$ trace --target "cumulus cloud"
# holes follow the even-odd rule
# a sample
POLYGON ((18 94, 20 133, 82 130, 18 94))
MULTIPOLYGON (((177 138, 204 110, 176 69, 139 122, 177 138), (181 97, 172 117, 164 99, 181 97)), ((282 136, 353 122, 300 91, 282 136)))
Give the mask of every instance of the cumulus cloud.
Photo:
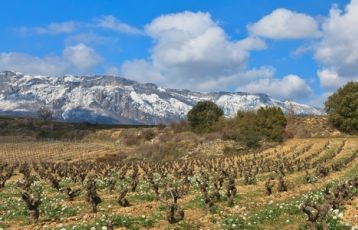
POLYGON ((65 60, 67 60, 73 64, 75 66, 81 69, 88 69, 100 63, 101 59, 99 55, 91 48, 82 43, 81 43, 74 46, 66 47, 63 52, 63 56, 65 60))
POLYGON ((257 36, 273 39, 296 39, 313 38, 320 37, 319 26, 315 19, 308 15, 301 13, 294 12, 284 8, 280 8, 275 10, 270 14, 263 17, 257 22, 253 24, 248 25, 248 29, 251 34, 257 36))
POLYGON ((227 87, 234 89, 236 88, 238 84, 243 85, 247 84, 258 79, 266 78, 270 78, 274 77, 275 71, 276 70, 272 67, 268 66, 263 66, 263 67, 246 70, 233 74, 234 75, 219 76, 215 79, 210 80, 202 82, 199 82, 197 86, 198 90, 211 90, 209 91, 216 90, 226 90, 229 88, 227 87))
POLYGON ((103 33, 103 29, 133 35, 145 35, 153 40, 153 46, 150 50, 150 56, 145 59, 125 60, 120 67, 110 65, 102 67, 106 74, 120 74, 125 77, 142 82, 152 82, 166 87, 205 91, 233 90, 237 89, 247 91, 267 93, 277 98, 287 98, 296 99, 303 98, 311 93, 311 88, 299 77, 292 74, 281 79, 275 79, 275 68, 268 66, 249 68, 249 59, 252 52, 266 49, 266 42, 260 37, 282 38, 297 38, 316 37, 318 29, 317 23, 308 16, 283 9, 279 9, 249 27, 250 35, 243 39, 235 39, 228 36, 220 25, 214 21, 209 13, 199 12, 185 12, 162 15, 154 19, 141 30, 122 22, 113 16, 106 16, 88 23, 75 22, 53 23, 45 27, 25 28, 33 33, 42 34, 55 34, 76 32, 67 37, 65 41, 67 46, 63 51, 62 55, 54 56, 37 57, 21 53, 0 53, 0 69, 8 69, 33 74, 42 74, 61 75, 65 73, 90 73, 102 60, 95 50, 84 44, 98 44, 111 42, 110 38, 101 36, 95 31, 100 29, 103 33), (271 23, 278 18, 281 18, 279 28, 275 28, 278 35, 262 33, 263 29, 271 29, 262 25, 271 23), (299 24, 290 25, 294 22, 299 24))
POLYGON ((97 25, 102 28, 113 30, 132 35, 142 35, 143 33, 143 31, 139 29, 122 22, 118 21, 114 16, 108 15, 110 16, 105 16, 99 20, 97 25))
POLYGON ((6 53, 0 53, 0 70, 9 70, 23 72, 29 74, 56 75, 60 75, 68 73, 86 73, 98 64, 101 60, 100 56, 92 49, 81 43, 74 46, 70 46, 65 48, 61 56, 50 56, 38 57, 23 53, 12 52, 6 53))
POLYGON ((264 79, 260 79, 256 81, 253 81, 246 85, 238 88, 238 90, 254 93, 265 93, 275 98, 282 99, 299 99, 306 98, 312 95, 312 91, 308 84, 301 78, 296 75, 288 75, 280 79, 268 78, 264 79))
POLYGON ((342 84, 344 83, 344 79, 341 78, 338 74, 338 73, 333 70, 328 69, 325 69, 317 71, 318 78, 319 76, 321 86, 325 88, 326 89, 333 89, 337 88, 337 86, 342 84))
POLYGON ((121 67, 120 72, 125 76, 137 81, 142 82, 161 83, 165 83, 166 79, 162 74, 159 69, 155 68, 151 63, 144 60, 143 60, 137 59, 139 60, 128 61, 124 62, 122 66, 121 67))
POLYGON ((210 13, 196 12, 184 12, 180 13, 163 15, 155 19, 149 24, 145 26, 145 31, 154 41, 154 46, 149 60, 140 60, 128 61, 123 64, 121 70, 123 75, 139 81, 154 82, 165 86, 179 88, 185 88, 195 90, 217 90, 224 89, 231 84, 237 84, 240 80, 238 73, 246 72, 246 67, 250 51, 255 50, 265 49, 266 45, 262 40, 254 37, 249 37, 245 39, 236 41, 229 38, 222 28, 212 19, 210 13), (211 84, 215 81, 226 82, 221 84, 211 84))
POLYGON ((329 17, 324 20, 322 28, 323 28, 323 37, 316 50, 315 57, 319 62, 323 64, 323 70, 318 71, 318 76, 321 81, 321 85, 326 88, 337 88, 346 82, 352 80, 358 81, 358 23, 358 0, 352 0, 343 11, 335 7, 331 8, 329 17))
POLYGON ((67 63, 57 56, 47 56, 42 58, 23 53, 10 52, 8 53, 0 53, 0 70, 8 70, 17 71, 29 74, 33 74, 48 75, 48 74, 53 75, 63 74, 69 67, 68 63, 67 63))

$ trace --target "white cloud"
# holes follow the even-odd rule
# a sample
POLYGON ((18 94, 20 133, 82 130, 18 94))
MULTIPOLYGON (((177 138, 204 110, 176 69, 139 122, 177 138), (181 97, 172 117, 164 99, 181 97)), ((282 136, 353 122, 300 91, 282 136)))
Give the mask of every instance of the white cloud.
POLYGON ((195 90, 217 90, 224 89, 231 84, 237 84, 240 80, 238 73, 246 72, 246 66, 249 56, 250 50, 258 50, 266 48, 265 44, 262 40, 252 37, 236 41, 230 39, 219 25, 211 19, 210 14, 199 12, 195 13, 191 12, 182 12, 182 13, 163 15, 155 19, 149 24, 145 28, 146 33, 155 41, 151 56, 149 60, 140 60, 128 61, 124 63, 121 69, 123 75, 139 81, 154 82, 168 87, 185 88, 195 90), (226 82, 213 87, 213 81, 226 82))
MULTIPOLYGON (((134 35, 146 35, 153 39, 150 58, 146 59, 127 60, 119 68, 111 65, 102 67, 107 74, 120 74, 128 78, 142 82, 153 82, 162 86, 202 91, 215 91, 232 89, 236 88, 240 90, 267 93, 277 98, 284 98, 299 99, 311 94, 311 90, 304 80, 294 75, 287 76, 282 79, 275 79, 275 71, 274 67, 264 66, 252 69, 248 69, 248 63, 251 52, 266 49, 266 42, 260 38, 263 34, 251 32, 249 37, 238 40, 229 37, 216 21, 212 19, 210 14, 201 12, 185 12, 163 15, 156 18, 141 30, 121 22, 112 16, 107 16, 87 24, 78 22, 68 23, 51 24, 40 29, 31 30, 44 34, 68 33, 75 31, 82 33, 72 35, 65 40, 67 46, 59 56, 35 57, 27 54, 17 53, 2 53, 0 57, 0 69, 8 69, 33 74, 42 74, 61 75, 65 73, 74 73, 79 74, 88 73, 102 61, 101 57, 90 47, 83 43, 91 43, 99 44, 108 42, 107 38, 98 35, 91 31, 86 33, 87 29, 106 29, 134 35)), ((281 34, 282 38, 296 38, 308 37, 309 31, 315 31, 311 37, 317 36, 317 31, 312 28, 316 26, 315 20, 307 16, 289 11, 281 27, 286 27, 293 21, 304 18, 294 32, 290 31, 281 34)), ((272 13, 270 20, 276 20, 277 14, 282 14, 283 8, 272 13)), ((257 25, 268 20, 263 18, 257 25)), ((255 24, 248 28, 254 28, 255 24)))
POLYGON ((337 88, 346 82, 352 80, 358 81, 358 12, 358 0, 352 0, 346 7, 344 11, 334 7, 331 9, 329 17, 323 22, 323 37, 316 50, 315 56, 318 61, 323 64, 323 70, 318 72, 318 77, 320 78, 322 87, 333 89, 333 88, 337 88))
POLYGON ((8 70, 22 72, 28 74, 53 75, 57 75, 65 73, 68 68, 69 70, 69 63, 65 62, 62 58, 55 56, 47 56, 42 58, 38 57, 32 56, 28 54, 12 52, 7 53, 0 53, 0 70, 8 70))
POLYGON ((81 43, 74 46, 66 47, 63 52, 63 57, 70 62, 80 69, 88 69, 100 63, 101 59, 99 55, 91 48, 82 43, 81 43))
POLYGON ((274 39, 293 39, 314 38, 320 36, 319 27, 318 23, 312 17, 302 13, 297 13, 284 8, 280 8, 275 10, 270 14, 265 16, 255 23, 248 26, 248 29, 251 34, 255 36, 259 36, 274 39))
POLYGON ((23 53, 12 52, 6 53, 0 53, 0 70, 9 70, 21 72, 28 74, 55 75, 60 75, 70 73, 77 73, 75 74, 87 73, 100 62, 101 59, 98 54, 96 54, 94 50, 88 47, 83 44, 78 44, 78 45, 67 47, 64 50, 62 56, 50 56, 38 57, 23 53))
POLYGON ((350 81, 358 81, 358 73, 357 76, 351 76, 351 77, 339 75, 333 68, 330 69, 324 69, 317 71, 317 75, 320 81, 320 84, 324 89, 329 90, 335 90, 346 83, 350 81))
POLYGON ((291 51, 291 56, 294 57, 299 57, 307 53, 314 51, 314 45, 312 44, 304 44, 302 45, 297 48, 292 52, 291 51))
POLYGON ((197 83, 197 89, 201 91, 225 90, 229 87, 235 87, 239 84, 242 85, 247 84, 258 79, 266 78, 270 78, 274 77, 275 71, 275 69, 271 67, 265 66, 264 67, 256 68, 248 70, 244 70, 240 72, 236 73, 232 75, 222 76, 218 76, 218 77, 211 80, 200 82, 197 83))
POLYGON ((325 69, 317 71, 317 74, 320 80, 320 85, 325 88, 328 89, 333 89, 337 88, 337 86, 342 84, 344 79, 341 78, 334 70, 325 69))
POLYGON ((21 27, 15 30, 22 34, 36 34, 45 35, 49 34, 52 35, 66 33, 71 33, 75 31, 78 25, 76 22, 72 21, 67 21, 63 22, 55 22, 51 23, 46 26, 42 27, 35 27, 31 28, 25 27, 21 27))
POLYGON ((288 75, 280 79, 268 78, 250 82, 249 84, 239 87, 238 90, 254 93, 266 93, 274 98, 283 99, 299 99, 306 98, 312 95, 312 91, 308 84, 301 78, 296 75, 288 75))
POLYGON ((72 44, 82 43, 89 44, 112 44, 117 42, 118 40, 118 38, 113 37, 103 36, 93 32, 87 32, 85 33, 81 33, 73 35, 70 36, 66 38, 65 42, 67 45, 72 44))
POLYGON ((109 15, 110 16, 105 16, 99 19, 94 19, 90 22, 72 21, 57 22, 53 22, 45 26, 28 27, 24 26, 15 29, 15 31, 23 35, 34 35, 32 34, 41 35, 50 35, 67 34, 74 33, 79 31, 86 34, 92 33, 93 38, 93 29, 104 28, 102 29, 107 29, 127 34, 134 35, 142 35, 145 33, 139 29, 120 21, 113 16, 109 15))
POLYGON ((166 81, 166 78, 160 73, 159 69, 157 69, 150 63, 144 60, 135 60, 131 61, 127 61, 123 63, 120 70, 123 75, 133 80, 135 80, 141 82, 162 83, 166 81))
POLYGON ((132 35, 142 35, 143 33, 144 32, 137 28, 136 28, 125 23, 119 21, 113 16, 109 15, 102 18, 98 21, 98 26, 102 28, 113 30, 132 35))

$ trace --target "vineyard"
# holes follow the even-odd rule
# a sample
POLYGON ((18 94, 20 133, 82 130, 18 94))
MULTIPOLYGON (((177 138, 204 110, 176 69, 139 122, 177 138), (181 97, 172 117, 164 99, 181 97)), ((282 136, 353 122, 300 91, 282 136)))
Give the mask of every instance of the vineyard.
POLYGON ((0 160, 8 162, 27 162, 31 161, 35 162, 42 161, 56 161, 60 160, 64 161, 77 160, 87 160, 94 157, 108 154, 116 152, 116 146, 113 144, 97 142, 76 142, 54 141, 27 141, 25 142, 20 142, 15 144, 14 142, 9 142, 1 143, 0 154, 0 160))
POLYGON ((134 161, 97 159, 97 157, 118 151, 118 146, 104 142, 37 142, 25 141, 14 144, 10 142, 1 143, 0 156, 0 228, 5 229, 242 229, 351 229, 358 224, 358 137, 334 138, 323 138, 291 139, 280 145, 256 152, 242 152, 204 158, 190 158, 161 162, 138 160, 134 161))

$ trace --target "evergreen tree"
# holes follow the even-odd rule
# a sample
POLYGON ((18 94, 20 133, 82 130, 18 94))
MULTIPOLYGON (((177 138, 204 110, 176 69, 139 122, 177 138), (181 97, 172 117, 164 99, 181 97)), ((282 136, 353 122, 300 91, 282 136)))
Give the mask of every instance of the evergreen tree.
POLYGON ((344 86, 340 88, 332 95, 328 99, 325 103, 325 110, 328 114, 329 118, 329 122, 341 131, 353 134, 354 133, 358 133, 358 82, 349 82, 344 86))
POLYGON ((219 118, 223 116, 223 111, 214 103, 210 101, 202 101, 197 103, 188 113, 187 118, 189 123, 191 127, 194 132, 207 132, 212 130, 213 124, 219 120, 219 118))
POLYGON ((268 107, 266 108, 260 108, 257 112, 257 119, 256 117, 258 127, 263 135, 265 137, 270 141, 275 141, 282 142, 285 134, 285 130, 287 123, 287 121, 281 109, 277 107, 268 107))
POLYGON ((260 146, 260 141, 262 140, 262 136, 260 132, 259 128, 257 124, 257 115, 253 112, 246 112, 238 111, 236 119, 237 121, 237 125, 238 131, 237 140, 241 141, 245 146, 251 148, 260 146))

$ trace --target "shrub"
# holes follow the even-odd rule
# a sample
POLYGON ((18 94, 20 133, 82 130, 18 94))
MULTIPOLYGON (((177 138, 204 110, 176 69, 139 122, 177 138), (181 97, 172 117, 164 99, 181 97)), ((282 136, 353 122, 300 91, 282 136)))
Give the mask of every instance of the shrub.
POLYGON ((257 124, 257 116, 255 113, 251 112, 243 112, 239 111, 236 118, 238 125, 239 132, 237 138, 239 140, 247 147, 251 148, 260 146, 259 142, 261 141, 262 137, 261 133, 259 132, 259 128, 257 124))
POLYGON ((223 115, 223 111, 214 103, 210 101, 202 101, 200 102, 199 102, 189 111, 187 116, 189 124, 193 131, 196 132, 200 133, 212 131, 214 123, 218 121, 220 117, 224 116, 223 115))
POLYGON ((329 118, 329 122, 341 131, 348 133, 358 133, 358 82, 349 82, 344 86, 340 88, 332 95, 328 99, 325 103, 325 110, 328 114, 329 118))
POLYGON ((257 112, 257 117, 256 117, 258 128, 259 126, 260 131, 267 140, 271 141, 275 141, 282 142, 285 135, 285 130, 287 123, 287 121, 281 109, 277 107, 268 107, 266 108, 260 108, 257 112))
POLYGON ((175 160, 181 157, 184 153, 185 152, 180 151, 180 147, 178 143, 173 142, 169 142, 167 143, 143 144, 137 149, 137 158, 140 159, 146 158, 144 159, 154 161, 171 160, 175 160))
POLYGON ((265 139, 268 141, 282 141, 285 136, 285 129, 287 122, 283 113, 280 108, 260 108, 257 113, 250 111, 238 111, 237 116, 233 119, 228 119, 224 122, 218 122, 222 127, 222 131, 224 139, 229 139, 238 141, 247 147, 251 148, 260 146, 260 140, 265 139))
POLYGON ((152 140, 155 136, 156 134, 153 129, 145 129, 142 131, 142 135, 145 140, 148 141, 152 140))
POLYGON ((178 121, 180 122, 173 123, 170 125, 170 129, 175 133, 185 132, 190 130, 190 128, 187 121, 178 121))

